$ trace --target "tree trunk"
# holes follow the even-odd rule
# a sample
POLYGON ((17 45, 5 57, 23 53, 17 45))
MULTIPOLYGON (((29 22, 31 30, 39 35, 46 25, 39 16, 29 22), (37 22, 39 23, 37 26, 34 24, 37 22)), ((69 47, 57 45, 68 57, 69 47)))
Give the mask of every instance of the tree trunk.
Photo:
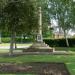
POLYGON ((11 34, 11 36, 10 47, 9 55, 12 55, 13 54, 14 46, 14 38, 15 36, 13 31, 11 34))
POLYGON ((1 38, 1 30, 0 33, 0 45, 2 43, 1 38))
POLYGON ((21 43, 23 43, 23 34, 21 34, 21 43))
POLYGON ((23 38, 25 41, 25 37, 26 37, 24 33, 23 38))
POLYGON ((59 27, 58 39, 60 39, 61 33, 61 28, 59 27))
POLYGON ((69 43, 68 39, 66 35, 66 31, 64 29, 64 35, 66 42, 67 47, 69 47, 69 43))
POLYGON ((37 42, 37 37, 34 33, 33 36, 33 42, 37 42))
POLYGON ((16 41, 16 31, 14 34, 14 44, 15 48, 14 46, 15 50, 17 48, 16 41))

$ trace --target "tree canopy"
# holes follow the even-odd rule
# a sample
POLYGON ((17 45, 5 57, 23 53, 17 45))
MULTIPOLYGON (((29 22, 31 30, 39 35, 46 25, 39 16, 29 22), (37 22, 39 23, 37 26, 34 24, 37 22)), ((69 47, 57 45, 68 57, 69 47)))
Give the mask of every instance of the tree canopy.
POLYGON ((38 27, 37 14, 35 12, 35 8, 33 2, 30 0, 6 0, 8 1, 4 2, 6 4, 0 7, 2 7, 1 11, 2 9, 1 15, 1 19, 0 26, 4 28, 3 29, 1 28, 4 32, 4 30, 11 33, 11 40, 10 49, 10 53, 12 53, 13 47, 15 45, 13 45, 15 41, 16 35, 15 37, 15 33, 25 33, 23 32, 28 33, 29 32, 30 33, 34 31, 37 31, 38 27))
POLYGON ((20 31, 24 32, 25 30, 27 32, 31 30, 29 29, 33 30, 31 29, 37 26, 37 21, 35 13, 35 10, 33 4, 29 1, 31 0, 23 1, 25 0, 20 1, 22 0, 11 1, 9 0, 6 5, 3 9, 4 16, 3 14, 3 16, 5 21, 4 24, 6 28, 7 26, 7 30, 10 31, 20 32, 20 31))

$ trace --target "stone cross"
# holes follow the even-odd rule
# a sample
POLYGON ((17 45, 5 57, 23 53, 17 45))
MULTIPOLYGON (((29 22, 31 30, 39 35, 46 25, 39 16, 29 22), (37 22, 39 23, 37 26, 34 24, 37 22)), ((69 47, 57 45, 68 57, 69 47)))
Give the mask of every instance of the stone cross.
POLYGON ((39 26, 37 38, 37 42, 43 42, 42 31, 42 14, 41 7, 39 7, 39 19, 38 20, 39 26))

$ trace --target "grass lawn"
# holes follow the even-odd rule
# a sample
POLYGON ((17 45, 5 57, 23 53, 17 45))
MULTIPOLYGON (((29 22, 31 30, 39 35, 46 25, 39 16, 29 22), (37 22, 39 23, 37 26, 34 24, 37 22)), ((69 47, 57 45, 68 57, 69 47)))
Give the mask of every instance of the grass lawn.
MULTIPOLYGON (((21 56, 11 57, 5 56, 7 57, 3 56, 0 56, 0 63, 3 62, 9 62, 14 63, 12 62, 17 63, 21 63, 34 62, 62 62, 66 64, 68 69, 71 74, 71 75, 75 75, 75 55, 23 55, 21 56)), ((68 47, 57 47, 54 49, 58 50, 62 50, 71 51, 75 51, 75 47, 71 48, 73 47, 66 48, 68 47)), ((32 44, 30 44, 16 44, 19 46, 28 46, 32 44)), ((9 51, 9 50, 4 49, 6 50, 1 50, 0 48, 0 53, 4 53, 5 51, 5 53, 9 51)), ((11 44, 7 43, 5 44, 4 42, 4 44, 0 44, 0 46, 8 46, 11 44)), ((12 74, 14 75, 23 75, 23 74, 12 74)), ((13 75, 11 74, 5 74, 6 75, 13 75)), ((24 74, 26 75, 32 75, 30 74, 24 74)), ((1 74, 0 75, 5 75, 3 74, 1 74)))
MULTIPOLYGON (((6 56, 8 57, 3 56, 5 57, 1 56, 0 57, 0 62, 10 62, 13 63, 11 62, 19 64, 20 63, 34 62, 64 62, 67 66, 68 70, 70 71, 71 75, 75 75, 75 55, 21 55, 23 56, 10 57, 6 56)), ((31 74, 27 74, 25 75, 29 75, 31 74)), ((1 75, 2 75, 2 74, 1 73, 1 75)), ((11 73, 11 75, 12 75, 12 74, 11 73)), ((22 75, 23 75, 23 74, 22 73, 22 75)))
POLYGON ((61 50, 68 51, 75 51, 75 47, 55 47, 56 51, 57 50, 63 51, 61 50))

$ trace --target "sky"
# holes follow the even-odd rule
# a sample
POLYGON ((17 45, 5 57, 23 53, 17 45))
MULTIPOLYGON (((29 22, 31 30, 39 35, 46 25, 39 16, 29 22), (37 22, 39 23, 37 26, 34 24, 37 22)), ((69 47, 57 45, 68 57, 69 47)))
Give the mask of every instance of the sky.
POLYGON ((75 3, 75 0, 73 0, 74 1, 75 3))
MULTIPOLYGON (((53 27, 54 29, 54 32, 59 32, 59 29, 58 28, 54 28, 55 27, 59 26, 58 25, 57 21, 55 20, 51 20, 51 27, 53 27)), ((67 35, 70 36, 71 36, 75 35, 75 31, 71 29, 69 30, 67 35)))

